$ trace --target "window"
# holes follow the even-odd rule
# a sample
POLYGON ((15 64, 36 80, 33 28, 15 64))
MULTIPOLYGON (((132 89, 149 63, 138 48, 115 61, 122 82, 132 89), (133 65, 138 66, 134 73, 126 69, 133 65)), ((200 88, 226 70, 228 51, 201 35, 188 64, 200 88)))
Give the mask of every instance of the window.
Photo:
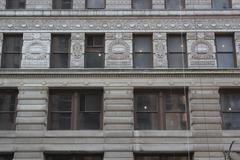
POLYGON ((153 49, 152 42, 152 35, 134 35, 133 40, 133 46, 134 50, 133 61, 134 68, 152 68, 153 66, 153 58, 152 47, 153 49))
POLYGON ((223 90, 224 89, 220 90, 220 102, 222 110, 223 125, 223 129, 230 130, 239 130, 240 128, 240 90, 235 89, 223 90))
POLYGON ((184 154, 178 153, 173 153, 171 154, 136 154, 135 156, 135 160, 188 160, 192 160, 192 154, 187 154, 189 153, 184 154), (190 156, 190 159, 189 158, 190 156))
POLYGON ((14 130, 15 128, 15 118, 16 114, 17 96, 17 91, 15 90, 1 89, 0 92, 0 130, 14 130))
POLYGON ((25 9, 26 1, 27 0, 6 0, 6 9, 25 9))
POLYGON ((132 8, 135 9, 151 9, 152 7, 152 0, 132 0, 132 8))
POLYGON ((47 154, 46 156, 46 160, 102 160, 103 158, 104 157, 100 154, 85 154, 87 155, 83 154, 47 154))
POLYGON ((105 42, 104 35, 100 35, 102 34, 98 35, 86 35, 86 43, 85 64, 85 68, 104 68, 104 61, 105 57, 104 50, 104 46, 105 42))
POLYGON ((188 121, 186 97, 184 95, 184 90, 135 90, 134 98, 135 112, 135 129, 142 130, 156 130, 160 129, 173 130, 184 130, 188 129, 188 121))
POLYGON ((89 9, 104 9, 105 7, 105 0, 86 0, 86 8, 89 9))
POLYGON ((70 56, 69 51, 70 53, 70 35, 66 34, 54 34, 56 35, 52 35, 51 52, 50 63, 50 67, 53 68, 65 68, 69 67, 70 56))
POLYGON ((181 10, 185 8, 185 0, 166 0, 165 3, 167 11, 168 10, 181 10))
POLYGON ((51 8, 56 9, 72 9, 72 0, 53 0, 52 5, 54 6, 51 8))
POLYGON ((9 154, 8 153, 4 154, 0 154, 0 160, 13 160, 13 154, 9 154))
POLYGON ((97 130, 101 129, 102 113, 102 90, 61 90, 55 89, 57 90, 50 90, 49 101, 49 107, 50 105, 49 114, 49 123, 48 128, 51 130, 88 130, 97 130))
POLYGON ((181 34, 182 35, 168 35, 167 37, 167 41, 168 59, 168 64, 169 68, 186 68, 187 66, 187 62, 186 45, 186 36, 181 34))
POLYGON ((212 0, 212 8, 215 9, 227 9, 231 8, 231 0, 212 0))
POLYGON ((217 54, 216 52, 217 58, 218 69, 219 68, 234 68, 235 66, 234 48, 233 35, 216 35, 215 38, 216 48, 217 54))
POLYGON ((22 34, 4 34, 3 45, 2 65, 2 68, 20 68, 21 64, 21 58, 23 38, 22 34))

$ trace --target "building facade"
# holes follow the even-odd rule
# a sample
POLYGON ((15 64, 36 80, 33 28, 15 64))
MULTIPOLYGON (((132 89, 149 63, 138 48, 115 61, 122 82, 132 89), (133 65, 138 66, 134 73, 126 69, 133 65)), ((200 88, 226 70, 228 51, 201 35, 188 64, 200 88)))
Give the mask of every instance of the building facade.
POLYGON ((231 156, 239 160, 240 145, 238 142, 240 135, 240 0, 103 0, 0 0, 0 57, 1 61, 0 82, 0 160, 133 160, 225 160, 230 145, 234 140, 231 156))

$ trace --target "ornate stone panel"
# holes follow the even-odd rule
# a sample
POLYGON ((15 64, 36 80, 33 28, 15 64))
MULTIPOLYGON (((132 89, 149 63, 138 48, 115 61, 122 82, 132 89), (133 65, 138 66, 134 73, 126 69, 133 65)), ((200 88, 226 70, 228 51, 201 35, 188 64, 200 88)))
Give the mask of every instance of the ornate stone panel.
POLYGON ((232 0, 232 8, 235 9, 240 9, 240 1, 238 0, 232 0))
POLYGON ((7 0, 0 0, 0 10, 3 9, 5 9, 6 1, 7 0))
POLYGON ((0 33, 0 65, 1 67, 1 63, 2 51, 3 39, 3 35, 4 34, 0 33))
POLYGON ((106 52, 105 59, 105 67, 108 68, 132 68, 132 43, 131 36, 132 38, 132 33, 125 34, 119 33, 106 33, 105 54, 106 52))
POLYGON ((167 56, 167 50, 166 33, 153 33, 153 48, 154 58, 153 56, 154 62, 154 68, 166 68, 168 67, 167 56))
POLYGON ((106 9, 119 9, 117 10, 122 9, 131 9, 131 0, 106 0, 106 9))
POLYGON ((237 66, 239 69, 240 67, 240 32, 235 32, 235 44, 236 50, 235 48, 236 52, 237 66))
POLYGON ((211 9, 211 0, 187 0, 185 1, 186 9, 199 9, 197 10, 202 9, 211 9))
POLYGON ((52 0, 26 0, 26 9, 39 9, 43 10, 52 9, 52 0))
POLYGON ((71 38, 71 53, 70 68, 83 68, 84 66, 84 51, 85 37, 84 33, 72 33, 71 38))
POLYGON ((22 63, 21 67, 24 68, 49 68, 50 50, 50 43, 51 37, 50 33, 24 33, 24 39, 22 51, 22 63))
POLYGON ((210 38, 210 34, 206 35, 203 33, 188 33, 187 36, 187 42, 188 58, 189 68, 216 68, 216 58, 215 51, 214 38, 212 39, 210 38))
POLYGON ((73 0, 73 9, 85 9, 85 0, 73 0))
POLYGON ((163 9, 161 10, 165 9, 165 1, 163 0, 152 0, 152 8, 155 9, 163 9))

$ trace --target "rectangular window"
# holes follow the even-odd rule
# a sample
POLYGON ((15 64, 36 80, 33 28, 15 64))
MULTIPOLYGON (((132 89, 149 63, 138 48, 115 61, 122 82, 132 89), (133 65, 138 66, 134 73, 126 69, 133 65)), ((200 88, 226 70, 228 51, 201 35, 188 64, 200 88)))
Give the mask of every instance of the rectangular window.
POLYGON ((187 62, 186 45, 186 38, 185 34, 180 34, 182 35, 168 35, 167 38, 167 42, 168 60, 168 64, 169 68, 186 68, 187 66, 187 62))
POLYGON ((169 154, 136 154, 135 156, 135 160, 192 160, 192 154, 184 153, 180 154, 182 153, 171 153, 173 154, 167 153, 169 154))
POLYGON ((59 153, 61 154, 46 154, 46 160, 103 160, 103 155, 99 154, 63 154, 59 153))
POLYGON ((105 59, 104 48, 105 40, 104 35, 100 34, 95 35, 89 34, 90 35, 86 35, 86 39, 85 56, 85 68, 104 68, 104 63, 105 59))
POLYGON ((101 121, 102 123, 102 94, 103 94, 101 90, 59 90, 50 90, 49 99, 49 107, 50 105, 49 114, 49 123, 48 128, 51 130, 98 130, 102 128, 101 121))
POLYGON ((218 68, 234 68, 235 66, 235 56, 234 51, 235 53, 234 46, 235 48, 234 44, 233 35, 223 35, 219 34, 221 35, 215 35, 216 51, 217 51, 216 56, 217 56, 217 60, 218 68))
POLYGON ((135 116, 135 129, 140 130, 157 130, 161 129, 170 130, 184 130, 188 129, 188 109, 186 101, 186 97, 184 94, 184 90, 136 90, 134 94, 135 116))
POLYGON ((67 34, 54 34, 53 36, 52 34, 51 48, 50 65, 51 68, 67 68, 69 67, 70 55, 70 46, 71 40, 70 42, 71 36, 67 34))
POLYGON ((223 9, 227 9, 231 8, 231 0, 212 0, 212 8, 215 9, 221 9, 219 10, 223 9))
POLYGON ((6 0, 6 9, 25 9, 26 1, 27 0, 6 0))
POLYGON ((15 120, 16 114, 17 96, 17 92, 16 90, 6 89, 1 89, 0 92, 0 130, 14 130, 15 128, 15 120))
POLYGON ((220 90, 220 102, 222 110, 223 125, 223 129, 228 130, 239 130, 240 128, 240 90, 235 89, 223 90, 224 89, 220 90))
POLYGON ((104 9, 105 7, 105 0, 86 0, 86 8, 89 9, 104 9))
POLYGON ((55 9, 72 9, 72 0, 53 0, 52 5, 53 5, 52 8, 55 9))
POLYGON ((135 9, 152 9, 152 0, 132 0, 132 8, 135 9))
POLYGON ((134 51, 133 60, 134 68, 152 68, 153 66, 153 56, 152 49, 153 51, 152 39, 152 35, 134 35, 133 40, 133 45, 134 51))
POLYGON ((22 51, 23 38, 22 34, 4 34, 3 43, 2 65, 2 68, 20 68, 21 65, 22 51))
POLYGON ((5 153, 1 154, 0 155, 0 160, 13 160, 13 154, 7 154, 9 153, 3 154, 5 153))
POLYGON ((167 6, 165 6, 167 10, 183 10, 185 7, 185 0, 165 0, 165 5, 167 6))

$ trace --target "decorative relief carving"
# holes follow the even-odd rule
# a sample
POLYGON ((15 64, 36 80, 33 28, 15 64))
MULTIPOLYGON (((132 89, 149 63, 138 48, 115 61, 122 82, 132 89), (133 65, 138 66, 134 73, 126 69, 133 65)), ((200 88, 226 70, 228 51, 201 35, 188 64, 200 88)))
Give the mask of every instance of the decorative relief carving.
POLYGON ((118 39, 113 41, 109 44, 108 48, 109 46, 108 53, 109 51, 108 59, 113 60, 120 60, 129 59, 130 57, 130 48, 129 44, 124 41, 120 39, 118 39))
POLYGON ((155 61, 155 67, 167 67, 168 64, 167 61, 166 48, 163 42, 164 41, 155 41, 154 47, 155 55, 154 59, 155 61))
POLYGON ((84 40, 72 40, 71 53, 71 68, 77 68, 81 67, 80 68, 84 66, 84 55, 83 57, 84 53, 83 54, 84 50, 84 40))
POLYGON ((211 44, 204 40, 197 40, 192 43, 191 50, 192 53, 191 58, 194 59, 204 59, 208 60, 210 59, 214 59, 213 48, 211 44))

